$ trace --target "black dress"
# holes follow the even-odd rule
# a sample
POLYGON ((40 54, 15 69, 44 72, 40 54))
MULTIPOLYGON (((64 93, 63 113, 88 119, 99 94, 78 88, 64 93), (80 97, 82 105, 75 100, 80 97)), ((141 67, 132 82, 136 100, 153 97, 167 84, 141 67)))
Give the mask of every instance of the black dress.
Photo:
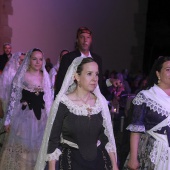
POLYGON ((60 148, 62 153, 59 159, 59 170, 66 170, 70 169, 75 170, 100 170, 111 169, 111 164, 109 156, 104 146, 108 143, 108 139, 104 132, 103 119, 101 113, 101 109, 98 102, 96 100, 96 104, 93 108, 93 113, 89 116, 81 114, 81 110, 85 109, 85 105, 81 107, 76 105, 69 100, 67 96, 64 96, 59 105, 58 112, 54 121, 49 141, 48 152, 49 155, 55 152, 60 148), (100 145, 97 146, 98 141, 100 141, 100 145), (62 133, 62 142, 60 136, 62 133))
MULTIPOLYGON (((139 170, 154 170, 155 168, 155 164, 151 161, 151 157, 150 154, 152 151, 156 140, 154 137, 147 133, 147 131, 151 129, 158 124, 164 120, 168 116, 158 113, 155 108, 155 112, 154 110, 154 106, 157 107, 163 108, 159 103, 155 103, 152 99, 148 98, 141 92, 136 96, 135 100, 135 104, 133 104, 133 113, 132 111, 133 116, 131 124, 126 128, 132 132, 136 132, 141 133, 138 149, 138 158, 140 166, 139 170), (143 101, 138 103, 136 101, 143 101)), ((170 139, 170 128, 169 126, 165 126, 160 129, 154 132, 159 134, 166 135, 169 143, 170 139)), ((128 170, 127 165, 129 158, 129 156, 128 156, 124 166, 123 170, 128 170)))

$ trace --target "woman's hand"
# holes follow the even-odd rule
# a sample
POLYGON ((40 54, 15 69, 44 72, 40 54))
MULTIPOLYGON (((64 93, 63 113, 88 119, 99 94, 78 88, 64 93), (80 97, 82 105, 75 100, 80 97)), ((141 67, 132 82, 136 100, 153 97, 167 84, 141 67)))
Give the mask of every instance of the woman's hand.
POLYGON ((5 125, 5 130, 8 134, 10 130, 10 123, 9 125, 5 125))
POLYGON ((138 160, 135 160, 129 159, 127 166, 130 170, 138 170, 140 165, 138 160))

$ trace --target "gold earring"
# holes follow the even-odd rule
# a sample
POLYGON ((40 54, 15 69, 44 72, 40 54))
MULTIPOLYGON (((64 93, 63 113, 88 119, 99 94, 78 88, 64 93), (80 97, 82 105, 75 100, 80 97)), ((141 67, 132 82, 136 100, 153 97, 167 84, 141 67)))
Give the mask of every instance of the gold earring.
POLYGON ((161 81, 160 77, 158 77, 158 85, 159 85, 161 81))
POLYGON ((81 89, 81 85, 79 80, 78 85, 81 89))

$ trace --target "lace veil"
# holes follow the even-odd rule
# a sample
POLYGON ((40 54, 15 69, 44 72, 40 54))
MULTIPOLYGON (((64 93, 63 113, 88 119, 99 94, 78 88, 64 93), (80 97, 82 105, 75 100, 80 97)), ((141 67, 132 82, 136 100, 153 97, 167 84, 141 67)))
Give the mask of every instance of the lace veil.
POLYGON ((3 104, 3 109, 5 113, 6 111, 9 100, 11 87, 12 81, 16 73, 18 68, 19 68, 19 58, 22 53, 20 52, 16 52, 18 53, 13 54, 9 61, 7 63, 0 77, 0 99, 2 100, 3 104))
MULTIPOLYGON (((13 114, 16 112, 17 106, 19 106, 21 97, 22 97, 22 91, 24 79, 24 76, 29 67, 30 62, 30 58, 32 53, 34 49, 28 51, 26 55, 24 60, 18 70, 13 80, 12 86, 10 99, 6 117, 5 124, 6 125, 10 124, 10 120, 11 120, 13 114)), ((45 107, 47 115, 49 114, 50 108, 52 104, 53 98, 53 94, 51 86, 51 82, 50 81, 49 76, 45 68, 45 61, 43 58, 43 64, 42 68, 43 76, 43 88, 44 94, 43 98, 45 102, 45 107)))
MULTIPOLYGON (((47 158, 47 153, 48 143, 52 127, 53 123, 57 113, 59 104, 63 94, 67 94, 74 91, 76 87, 76 85, 74 81, 74 74, 76 73, 78 65, 82 62, 83 58, 84 57, 79 57, 75 58, 69 67, 66 73, 61 89, 56 97, 54 102, 51 108, 50 114, 48 118, 42 144, 40 150, 37 160, 35 168, 35 170, 42 170, 44 169, 47 158)), ((115 152, 115 156, 116 154, 116 148, 112 125, 111 121, 110 114, 107 103, 105 99, 101 93, 99 89, 99 87, 97 87, 94 91, 94 93, 99 99, 102 106, 102 115, 104 119, 104 123, 103 124, 105 128, 105 133, 107 136, 109 140, 110 146, 107 146, 110 152, 115 152)))

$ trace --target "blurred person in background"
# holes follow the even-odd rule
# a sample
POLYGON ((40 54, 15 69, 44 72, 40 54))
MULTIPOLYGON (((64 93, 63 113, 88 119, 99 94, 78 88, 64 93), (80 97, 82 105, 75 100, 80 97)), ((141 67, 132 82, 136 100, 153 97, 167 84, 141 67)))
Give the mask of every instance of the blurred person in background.
POLYGON ((19 67, 22 63, 25 57, 25 53, 19 52, 15 53, 14 53, 5 66, 5 67, 0 77, 0 108, 2 109, 1 111, 3 114, 4 115, 0 116, 0 147, 2 147, 4 141, 5 135, 4 122, 7 109, 9 103, 11 88, 13 79, 19 67))
POLYGON ((70 52, 67 50, 62 50, 60 53, 59 59, 56 65, 52 68, 51 69, 49 72, 49 74, 52 84, 53 89, 55 84, 57 74, 60 64, 63 54, 64 55, 70 52))
POLYGON ((7 62, 8 62, 12 55, 11 50, 12 52, 12 47, 10 43, 4 43, 3 46, 3 53, 4 54, 0 55, 0 72, 1 74, 3 70, 7 62))

